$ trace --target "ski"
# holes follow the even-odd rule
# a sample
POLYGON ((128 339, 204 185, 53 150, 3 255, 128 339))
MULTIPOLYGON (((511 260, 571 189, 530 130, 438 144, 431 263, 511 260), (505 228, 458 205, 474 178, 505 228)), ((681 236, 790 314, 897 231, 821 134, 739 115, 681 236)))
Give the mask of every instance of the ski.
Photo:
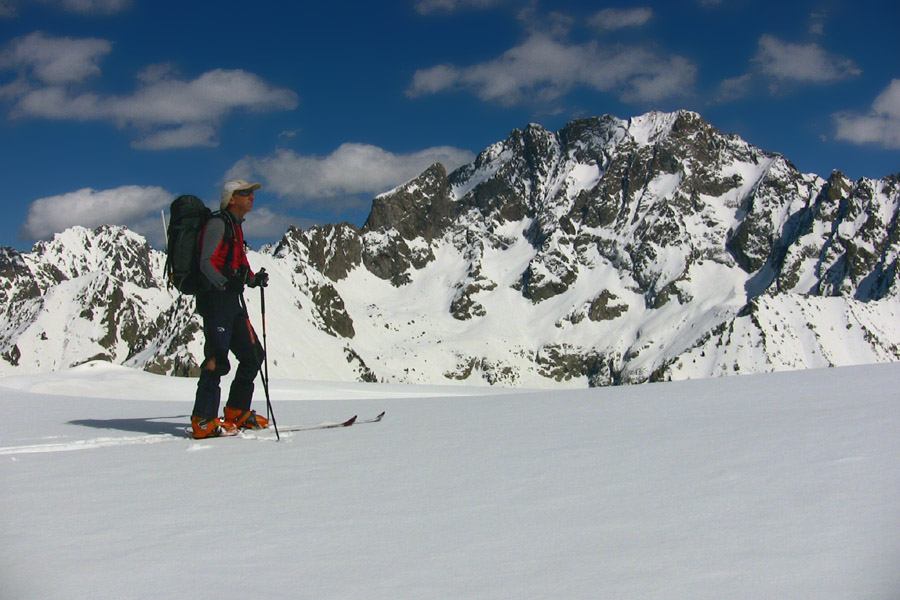
POLYGON ((355 415, 347 420, 342 422, 328 423, 324 423, 316 425, 298 426, 283 426, 279 427, 279 432, 293 432, 337 428, 352 426, 357 420, 357 416, 355 415))
POLYGON ((279 426, 279 432, 294 432, 315 430, 347 427, 355 425, 380 422, 383 418, 386 412, 383 412, 372 419, 359 420, 356 415, 346 421, 333 423, 325 423, 317 425, 297 426, 279 426))
MULTIPOLYGON (((283 426, 278 427, 279 432, 286 433, 329 429, 349 427, 355 425, 381 422, 386 412, 382 412, 374 418, 369 419, 359 420, 357 415, 341 422, 330 422, 313 425, 283 426)), ((221 436, 211 436, 198 441, 214 439, 221 437, 238 437, 262 439, 271 439, 267 437, 259 438, 254 434, 266 431, 266 429, 259 430, 251 429, 238 431, 236 434, 221 436)), ((191 429, 186 429, 185 433, 188 437, 192 437, 191 429)))
POLYGON ((382 411, 380 414, 373 418, 362 421, 359 421, 357 424, 373 423, 380 422, 383 418, 385 415, 385 411, 382 411))

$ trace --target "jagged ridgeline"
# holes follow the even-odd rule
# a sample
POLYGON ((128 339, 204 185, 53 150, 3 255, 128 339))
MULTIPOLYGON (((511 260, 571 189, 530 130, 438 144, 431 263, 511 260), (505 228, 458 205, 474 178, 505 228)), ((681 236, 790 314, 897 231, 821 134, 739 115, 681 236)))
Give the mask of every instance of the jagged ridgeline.
MULTIPOLYGON (((897 284, 899 177, 851 181, 836 170, 827 178, 799 172, 787 159, 720 132, 694 113, 684 111, 622 120, 611 116, 573 121, 556 133, 533 124, 484 150, 475 161, 450 173, 436 163, 415 179, 374 199, 366 225, 335 224, 302 231, 291 227, 279 243, 250 254, 251 263, 273 274, 266 294, 270 364, 273 377, 427 383, 461 382, 529 386, 616 384, 898 360, 900 356, 900 301, 897 284)), ((163 255, 123 227, 102 227, 94 231, 75 227, 21 254, 7 247, 0 252, 3 313, 0 334, 0 374, 48 371, 98 359, 168 374, 195 375, 202 342, 192 298, 175 298, 166 291, 162 277, 163 255)), ((257 297, 247 294, 253 315, 257 297)))

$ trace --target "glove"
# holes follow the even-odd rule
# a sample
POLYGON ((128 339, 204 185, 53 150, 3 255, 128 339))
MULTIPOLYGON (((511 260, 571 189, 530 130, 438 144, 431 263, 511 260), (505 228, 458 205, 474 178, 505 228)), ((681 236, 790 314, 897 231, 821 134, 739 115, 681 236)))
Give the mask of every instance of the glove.
POLYGON ((248 287, 252 288, 259 287, 265 288, 268 285, 269 275, 262 267, 259 272, 255 274, 255 275, 248 283, 248 287))

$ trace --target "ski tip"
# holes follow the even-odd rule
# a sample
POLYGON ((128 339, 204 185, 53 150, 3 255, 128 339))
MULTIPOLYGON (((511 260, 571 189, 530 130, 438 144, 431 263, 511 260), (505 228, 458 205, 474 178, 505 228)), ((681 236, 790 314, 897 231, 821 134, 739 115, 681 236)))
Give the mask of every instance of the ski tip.
POLYGON ((354 424, 358 417, 358 415, 354 415, 354 416, 343 423, 342 422, 342 426, 350 426, 354 424))
POLYGON ((383 411, 373 419, 373 422, 376 422, 381 421, 384 416, 386 411, 383 411))

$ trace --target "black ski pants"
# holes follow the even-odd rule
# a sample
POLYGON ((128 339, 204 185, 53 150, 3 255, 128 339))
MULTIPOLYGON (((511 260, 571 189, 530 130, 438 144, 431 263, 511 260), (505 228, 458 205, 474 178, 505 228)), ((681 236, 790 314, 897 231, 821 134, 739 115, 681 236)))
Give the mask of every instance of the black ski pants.
POLYGON ((221 377, 230 371, 229 351, 234 354, 238 364, 225 406, 249 411, 254 389, 254 382, 264 357, 264 351, 254 331, 240 293, 234 292, 204 291, 197 295, 197 311, 203 319, 203 329, 205 338, 204 355, 197 387, 193 416, 204 418, 214 418, 218 416, 221 395, 220 386, 221 377))

